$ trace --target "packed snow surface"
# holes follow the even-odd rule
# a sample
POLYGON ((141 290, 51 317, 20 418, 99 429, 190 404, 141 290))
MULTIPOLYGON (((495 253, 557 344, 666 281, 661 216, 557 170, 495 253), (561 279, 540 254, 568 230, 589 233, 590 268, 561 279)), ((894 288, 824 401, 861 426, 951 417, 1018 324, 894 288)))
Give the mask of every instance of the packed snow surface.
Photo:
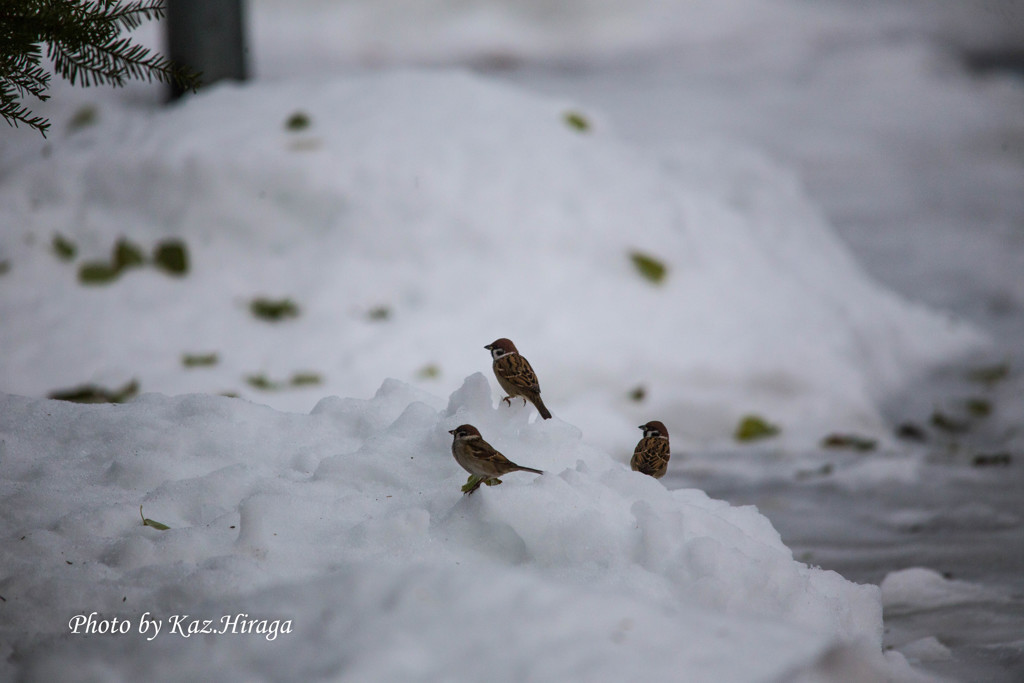
POLYGON ((446 402, 391 379, 369 400, 325 398, 309 415, 288 413, 227 397, 145 395, 126 405, 89 406, 4 395, 0 401, 2 515, 0 673, 35 680, 202 677, 306 680, 327 675, 349 680, 625 680, 639 676, 655 680, 730 681, 780 680, 799 675, 882 676, 880 590, 795 561, 768 520, 751 507, 733 507, 694 489, 673 490, 582 443, 579 430, 558 419, 528 422, 526 413, 492 405, 491 387, 482 374, 473 374, 446 402), (516 472, 468 497, 459 490, 466 476, 451 457, 448 429, 465 422, 477 425, 491 442, 515 461, 545 470, 544 476, 516 472), (144 517, 170 527, 166 531, 142 523, 144 517))

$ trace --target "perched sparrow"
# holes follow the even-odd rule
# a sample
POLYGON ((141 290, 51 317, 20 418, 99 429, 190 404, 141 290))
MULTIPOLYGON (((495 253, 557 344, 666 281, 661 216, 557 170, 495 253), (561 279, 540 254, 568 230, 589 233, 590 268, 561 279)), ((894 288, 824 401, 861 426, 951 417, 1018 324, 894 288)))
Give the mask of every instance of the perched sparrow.
POLYGON ((516 396, 523 397, 524 405, 528 399, 534 405, 543 419, 550 419, 552 416, 541 399, 539 383, 536 375, 527 359, 519 354, 514 344, 508 338, 500 338, 483 348, 490 350, 493 360, 493 370, 500 386, 508 395, 502 399, 511 406, 511 399, 516 396))
POLYGON ((510 461, 483 439, 479 431, 471 425, 465 424, 449 431, 453 435, 452 452, 455 459, 461 467, 470 473, 469 481, 462 488, 464 493, 471 494, 483 483, 491 486, 502 483, 498 477, 511 472, 522 471, 543 474, 541 470, 520 466, 510 461))
POLYGON ((630 463, 632 469, 659 479, 665 475, 670 457, 669 434, 663 423, 659 421, 651 421, 638 427, 643 430, 643 436, 636 447, 630 463))

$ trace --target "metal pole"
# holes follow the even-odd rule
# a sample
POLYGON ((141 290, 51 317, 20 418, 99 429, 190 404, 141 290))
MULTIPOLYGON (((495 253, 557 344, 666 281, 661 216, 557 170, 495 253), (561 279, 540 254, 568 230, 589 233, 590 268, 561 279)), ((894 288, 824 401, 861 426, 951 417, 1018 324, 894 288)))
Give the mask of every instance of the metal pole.
MULTIPOLYGON (((247 76, 243 10, 243 0, 166 0, 166 24, 168 43, 168 55, 171 60, 201 73, 201 88, 222 79, 245 80, 247 76)), ((176 85, 172 85, 172 98, 180 97, 183 93, 176 85)))

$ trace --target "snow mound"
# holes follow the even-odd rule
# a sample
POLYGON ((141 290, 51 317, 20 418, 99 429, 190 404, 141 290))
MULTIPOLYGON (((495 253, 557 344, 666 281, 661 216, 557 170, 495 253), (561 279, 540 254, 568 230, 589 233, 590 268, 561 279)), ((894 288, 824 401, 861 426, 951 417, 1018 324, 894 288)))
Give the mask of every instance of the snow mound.
POLYGON ((457 72, 400 71, 305 83, 223 86, 148 117, 129 110, 101 111, 95 124, 0 182, 0 255, 10 266, 0 293, 0 373, 7 391, 33 396, 87 382, 117 387, 136 377, 144 390, 174 394, 229 391, 285 409, 307 411, 323 393, 368 396, 385 376, 432 389, 489 365, 483 345, 502 335, 512 338, 534 365, 553 413, 585 428, 590 437, 624 450, 636 441, 635 425, 656 417, 692 439, 728 438, 741 415, 754 411, 783 426, 783 436, 816 441, 829 430, 880 431, 876 402, 927 367, 979 342, 973 330, 907 303, 868 280, 787 171, 755 155, 726 145, 663 159, 620 142, 596 114, 457 72), (75 279, 79 263, 108 257, 119 236, 127 236, 147 253, 162 239, 180 236, 189 247, 192 269, 183 279, 166 276, 151 267, 134 269, 107 286, 80 286, 75 279), (248 304, 260 296, 294 301, 299 317, 274 324, 255 319, 248 304), (49 247, 54 232, 74 240, 81 253, 71 266, 56 259, 49 247), (632 260, 636 253, 652 257, 668 269, 661 283, 645 280, 632 260), (183 353, 217 352, 215 367, 182 368, 183 353), (311 375, 322 382, 316 390, 288 378, 311 375), (590 125, 584 132, 566 121, 571 111, 590 125), (643 401, 628 398, 639 386, 643 401))
POLYGON ((888 573, 880 585, 884 607, 891 609, 925 609, 984 601, 1005 601, 1005 596, 987 587, 964 581, 948 579, 938 572, 929 568, 915 567, 888 573))
POLYGON ((332 676, 347 680, 620 680, 635 678, 705 681, 795 680, 802 671, 818 680, 849 680, 843 673, 881 670, 881 605, 878 587, 852 584, 835 573, 796 563, 768 520, 751 507, 733 507, 695 490, 672 490, 582 443, 580 431, 558 419, 528 424, 516 410, 492 407, 489 383, 477 373, 445 402, 399 381, 387 380, 371 400, 326 398, 308 415, 287 413, 225 397, 145 395, 128 405, 89 406, 0 395, 0 548, 2 677, 65 680, 181 677, 191 671, 206 677, 292 679, 332 676), (468 497, 459 492, 466 475, 451 458, 448 429, 463 422, 476 423, 489 441, 517 462, 543 468, 547 474, 514 473, 468 497), (114 620, 129 624, 125 633, 88 632, 114 620), (166 531, 141 524, 139 504, 145 517, 170 526, 166 531))
POLYGON ((901 648, 904 655, 917 661, 930 661, 947 660, 952 658, 951 651, 934 636, 928 636, 914 641, 905 645, 901 648))

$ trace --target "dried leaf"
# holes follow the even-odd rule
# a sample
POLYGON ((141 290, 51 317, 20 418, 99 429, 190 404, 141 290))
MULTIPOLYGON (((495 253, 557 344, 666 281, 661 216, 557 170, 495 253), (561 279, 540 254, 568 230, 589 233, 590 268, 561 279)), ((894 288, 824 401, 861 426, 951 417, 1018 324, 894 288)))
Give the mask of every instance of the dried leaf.
POLYGON ((200 367, 204 367, 216 365, 219 361, 219 355, 215 352, 204 354, 183 354, 181 359, 183 366, 187 368, 200 367))
POLYGON ((380 321, 388 319, 391 314, 390 307, 382 305, 381 306, 377 306, 369 310, 367 314, 370 320, 380 321))
POLYGON ((742 418, 734 433, 734 437, 737 441, 744 442, 752 441, 771 437, 776 435, 780 432, 780 428, 768 422, 759 416, 755 415, 748 415, 742 418))
POLYGON ((630 253, 630 257, 639 273, 646 279, 655 284, 661 284, 667 275, 667 267, 663 262, 648 254, 638 251, 634 251, 630 253))
POLYGON ((916 424, 911 422, 904 422, 899 425, 896 430, 897 437, 906 440, 922 442, 927 441, 927 436, 923 428, 916 424))
POLYGON ((843 434, 835 433, 829 435, 824 438, 821 444, 823 448, 839 448, 850 449, 864 452, 874 450, 877 446, 877 441, 873 439, 851 434, 843 434))
POLYGON ((978 467, 993 466, 1009 466, 1012 462, 1012 455, 1008 452, 1000 452, 989 454, 978 454, 973 457, 972 462, 972 466, 978 467))
POLYGON ((98 110, 94 105, 88 104, 79 108, 72 116, 68 123, 68 129, 72 132, 85 127, 96 124, 98 117, 98 110))
POLYGON ((439 366, 435 364, 428 364, 423 367, 417 372, 417 376, 422 379, 433 379, 439 377, 441 373, 441 370, 439 366))
POLYGON ((564 119, 567 125, 579 132, 588 132, 591 127, 589 120, 581 113, 577 111, 569 111, 564 114, 564 119))
POLYGON ((80 265, 78 273, 78 279, 80 283, 87 285, 103 285, 108 284, 116 280, 120 274, 120 269, 111 264, 104 262, 94 261, 84 263, 80 265))
POLYGON ((288 131, 295 132, 301 131, 307 129, 311 124, 311 119, 309 115, 301 111, 295 111, 286 121, 285 126, 288 131))
POLYGON ((292 375, 290 382, 291 386, 305 386, 318 385, 322 383, 322 377, 318 373, 312 372, 297 372, 292 375))
POLYGON ((249 375, 245 377, 245 381, 254 388, 266 391, 276 391, 285 387, 282 383, 271 380, 265 374, 259 374, 257 375, 249 375))
POLYGON ((143 507, 144 506, 140 505, 140 517, 142 517, 142 522, 143 526, 148 526, 160 530, 168 530, 171 528, 164 524, 145 517, 143 514, 143 507))
POLYGON ((153 254, 153 261, 156 266, 168 274, 176 276, 183 276, 189 271, 189 259, 187 247, 183 241, 176 239, 169 239, 158 243, 153 254))
POLYGON ((253 315, 260 319, 272 322, 277 322, 287 318, 297 317, 299 314, 299 307, 290 298, 278 299, 271 299, 260 297, 253 299, 250 303, 250 310, 253 315))
POLYGON ((969 415, 976 418, 985 418, 992 414, 992 404, 988 399, 976 397, 965 400, 965 408, 969 415))
POLYGON ((68 390, 55 390, 48 395, 50 399, 89 404, 98 403, 122 403, 127 401, 138 393, 139 387, 138 381, 133 379, 118 389, 109 389, 93 384, 85 384, 68 390))
POLYGON ((817 468, 809 470, 800 470, 795 473, 795 477, 799 480, 804 480, 819 477, 825 477, 831 475, 834 471, 834 466, 830 463, 826 463, 817 468))
POLYGON ((115 245, 113 252, 113 267, 119 271, 126 268, 142 266, 145 262, 145 258, 141 248, 125 238, 120 238, 115 245))
POLYGON ((53 251, 59 259, 66 261, 70 261, 74 259, 77 253, 77 245, 72 241, 59 233, 55 233, 53 237, 51 245, 53 251))
POLYGON ((991 385, 1008 378, 1010 371, 1010 365, 1008 361, 988 366, 981 366, 970 370, 967 375, 967 380, 986 385, 991 385))
POLYGON ((970 430, 970 424, 965 420, 955 418, 936 409, 931 415, 930 422, 934 427, 951 434, 963 433, 970 430))

